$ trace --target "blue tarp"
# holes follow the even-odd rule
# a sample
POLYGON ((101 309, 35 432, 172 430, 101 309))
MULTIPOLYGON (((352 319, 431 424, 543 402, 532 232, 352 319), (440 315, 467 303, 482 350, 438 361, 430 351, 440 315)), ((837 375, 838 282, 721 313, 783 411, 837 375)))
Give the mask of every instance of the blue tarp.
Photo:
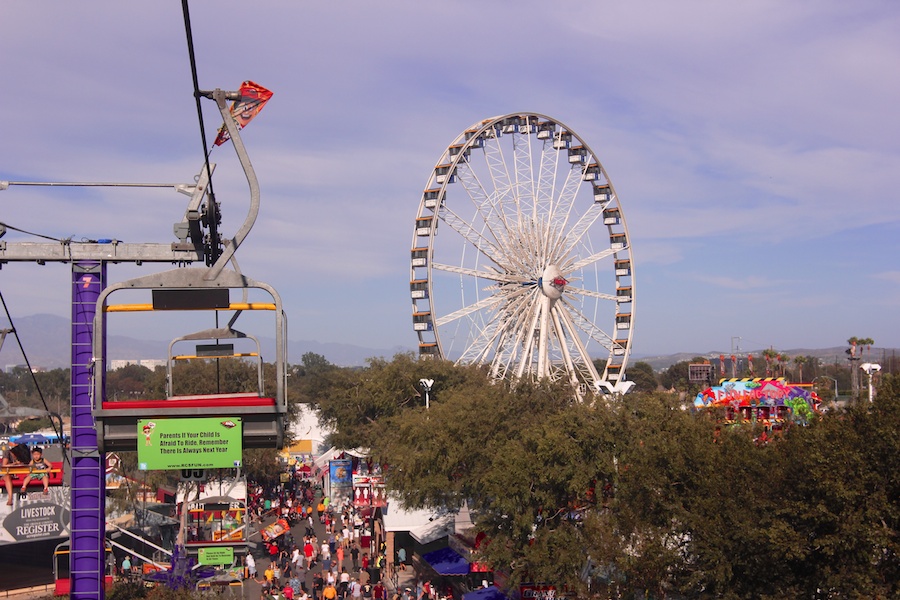
POLYGON ((465 575, 469 573, 469 563, 461 556, 449 547, 424 554, 422 558, 433 567, 436 572, 441 575, 465 575))
POLYGON ((482 588, 463 594, 462 600, 506 600, 506 596, 495 586, 490 586, 486 588, 482 588))

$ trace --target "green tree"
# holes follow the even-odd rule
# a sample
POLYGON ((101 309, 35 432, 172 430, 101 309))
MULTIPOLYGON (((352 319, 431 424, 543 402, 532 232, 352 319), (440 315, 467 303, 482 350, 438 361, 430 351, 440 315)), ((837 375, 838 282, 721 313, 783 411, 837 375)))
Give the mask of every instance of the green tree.
POLYGON ((435 380, 429 397, 432 407, 441 402, 445 392, 474 376, 483 387, 487 382, 483 369, 476 367, 456 367, 448 361, 418 361, 411 353, 397 354, 393 359, 371 358, 364 369, 330 369, 319 373, 317 384, 311 384, 312 394, 308 399, 315 407, 322 426, 335 432, 331 442, 343 448, 371 447, 374 424, 405 409, 424 408, 425 403, 420 382, 421 378, 435 380))
POLYGON ((659 385, 654 369, 648 362, 639 361, 628 368, 626 373, 627 379, 635 382, 634 391, 647 392, 651 392, 655 391, 659 385))
POLYGON ((54 422, 48 417, 43 418, 27 419, 20 422, 16 429, 20 433, 28 433, 38 431, 45 428, 50 428, 54 426, 54 422))
MULTIPOLYGON (((156 391, 152 381, 154 372, 144 366, 132 364, 118 369, 108 371, 106 375, 106 381, 107 399, 147 399, 150 392, 156 391)), ((161 395, 164 390, 158 390, 161 395)), ((165 396, 159 395, 160 399, 165 396)))
POLYGON ((788 597, 896 597, 900 591, 900 487, 894 474, 900 471, 900 384, 891 376, 884 377, 874 403, 827 414, 806 426, 790 426, 767 443, 759 441, 760 428, 750 423, 723 429, 715 413, 686 411, 676 396, 663 393, 640 393, 579 403, 563 384, 491 381, 483 370, 437 362, 421 362, 403 354, 390 361, 374 360, 363 370, 328 369, 317 405, 348 446, 366 446, 376 460, 387 466, 387 483, 407 507, 457 508, 465 501, 473 512, 476 527, 489 537, 478 558, 508 572, 510 583, 526 580, 553 582, 584 598, 589 593, 580 575, 588 561, 601 567, 611 593, 630 598, 645 590, 657 598, 669 593, 698 598, 773 600, 788 597), (425 409, 416 386, 422 377, 436 379, 430 410, 425 409))

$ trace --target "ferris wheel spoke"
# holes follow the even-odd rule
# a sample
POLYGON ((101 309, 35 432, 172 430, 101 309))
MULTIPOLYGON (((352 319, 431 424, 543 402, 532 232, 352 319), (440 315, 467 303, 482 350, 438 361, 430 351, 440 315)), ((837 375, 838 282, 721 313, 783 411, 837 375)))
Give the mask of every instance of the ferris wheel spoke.
POLYGON ((583 259, 576 261, 573 263, 563 263, 562 269, 567 273, 574 273, 600 260, 616 254, 619 250, 609 248, 596 253, 583 259))
POLYGON ((473 246, 482 254, 499 266, 503 266, 505 264, 503 251, 499 249, 496 245, 476 231, 473 226, 450 210, 442 206, 438 214, 439 218, 473 246))
POLYGON ((535 201, 536 213, 543 215, 547 215, 551 218, 544 226, 544 232, 542 243, 545 255, 549 255, 549 249, 552 241, 555 236, 552 218, 554 211, 554 192, 556 186, 558 167, 561 152, 553 146, 552 139, 548 139, 543 142, 537 188, 535 195, 535 201))
POLYGON ((568 168, 562 188, 554 203, 548 219, 552 235, 548 242, 551 251, 558 254, 565 246, 565 232, 575 203, 576 197, 583 182, 580 168, 568 168))
POLYGON ((488 296, 470 305, 439 318, 435 320, 435 325, 440 326, 445 325, 463 317, 467 316, 475 312, 488 308, 493 305, 498 304, 501 300, 493 296, 488 296))
POLYGON ((457 162, 456 175, 476 211, 478 217, 496 241, 498 246, 502 247, 506 240, 506 233, 512 224, 507 221, 503 208, 503 203, 510 190, 509 178, 502 160, 502 151, 496 143, 497 131, 489 128, 483 132, 480 138, 484 141, 481 149, 486 164, 495 166, 487 171, 486 177, 482 177, 473 167, 471 155, 465 155, 457 162))
POLYGON ((534 344, 541 314, 540 307, 540 302, 535 302, 523 316, 527 318, 527 326, 521 330, 524 335, 522 342, 522 350, 516 370, 516 377, 520 378, 524 376, 526 372, 530 372, 534 361, 534 344))
POLYGON ((528 299, 536 294, 535 288, 528 288, 522 287, 512 292, 506 291, 502 314, 497 314, 491 326, 496 326, 496 335, 492 335, 488 345, 483 341, 473 345, 472 353, 478 352, 485 357, 484 362, 491 362, 491 373, 495 376, 503 377, 507 373, 519 354, 530 313, 535 304, 528 299), (494 356, 488 359, 486 350, 494 349, 494 356))
POLYGON ((591 339, 597 342, 605 349, 613 355, 623 355, 627 348, 619 341, 598 327, 583 315, 579 309, 566 299, 562 299, 568 310, 568 316, 575 327, 576 327, 584 333, 591 339))
POLYGON ((468 159, 458 163, 457 172, 458 180, 462 185, 475 209, 478 216, 490 234, 502 246, 506 236, 503 232, 508 231, 510 226, 501 210, 496 206, 498 194, 489 192, 476 172, 471 169, 468 159))
POLYGON ((476 338, 469 343, 462 353, 458 362, 468 362, 483 363, 489 355, 490 351, 494 346, 495 342, 502 332, 499 316, 495 314, 492 319, 487 322, 481 330, 476 338))
POLYGON ((575 294, 604 300, 617 301, 617 296, 603 293, 567 285, 565 289, 567 294, 575 294))
POLYGON ((517 211, 507 212, 510 206, 516 209, 516 201, 513 191, 513 184, 509 169, 504 158, 504 153, 501 144, 501 134, 495 130, 494 135, 486 140, 484 147, 486 161, 493 189, 495 193, 493 197, 494 208, 504 223, 508 223, 508 216, 517 221, 517 211))
POLYGON ((572 357, 569 346, 576 338, 572 336, 567 336, 560 318, 560 312, 558 305, 553 307, 550 311, 557 340, 566 366, 566 370, 570 377, 570 382, 575 383, 575 370, 576 372, 575 362, 572 357))
POLYGON ((513 198, 515 199, 516 217, 518 222, 522 222, 526 219, 533 223, 537 220, 535 197, 534 166, 532 160, 531 135, 514 134, 513 154, 515 178, 513 198))
POLYGON ((526 277, 494 271, 486 271, 461 267, 439 263, 432 263, 432 268, 438 270, 471 277, 504 283, 528 283, 529 281, 526 277))
POLYGON ((584 235, 594 226, 596 222, 602 215, 607 204, 595 202, 588 209, 579 219, 562 241, 563 246, 562 251, 565 253, 578 245, 581 241, 584 235))

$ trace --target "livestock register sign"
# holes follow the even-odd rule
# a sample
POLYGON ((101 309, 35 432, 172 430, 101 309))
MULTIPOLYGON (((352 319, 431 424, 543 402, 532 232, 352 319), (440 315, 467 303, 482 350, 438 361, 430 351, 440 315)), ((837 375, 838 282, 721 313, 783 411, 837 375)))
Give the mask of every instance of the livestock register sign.
POLYGON ((233 468, 242 466, 242 421, 239 417, 225 418, 189 418, 153 419, 139 420, 137 424, 138 432, 138 470, 206 469, 211 468, 233 468))

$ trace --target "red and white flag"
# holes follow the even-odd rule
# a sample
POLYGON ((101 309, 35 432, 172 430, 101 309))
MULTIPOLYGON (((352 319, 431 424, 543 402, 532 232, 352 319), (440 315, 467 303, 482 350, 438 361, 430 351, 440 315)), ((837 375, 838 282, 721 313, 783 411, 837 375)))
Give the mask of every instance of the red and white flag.
MULTIPOLYGON (((239 89, 241 96, 240 101, 233 102, 230 109, 232 116, 238 124, 238 128, 242 129, 257 115, 272 96, 273 92, 249 80, 242 83, 239 89)), ((218 132, 214 145, 218 146, 229 140, 230 136, 223 123, 218 132)))

